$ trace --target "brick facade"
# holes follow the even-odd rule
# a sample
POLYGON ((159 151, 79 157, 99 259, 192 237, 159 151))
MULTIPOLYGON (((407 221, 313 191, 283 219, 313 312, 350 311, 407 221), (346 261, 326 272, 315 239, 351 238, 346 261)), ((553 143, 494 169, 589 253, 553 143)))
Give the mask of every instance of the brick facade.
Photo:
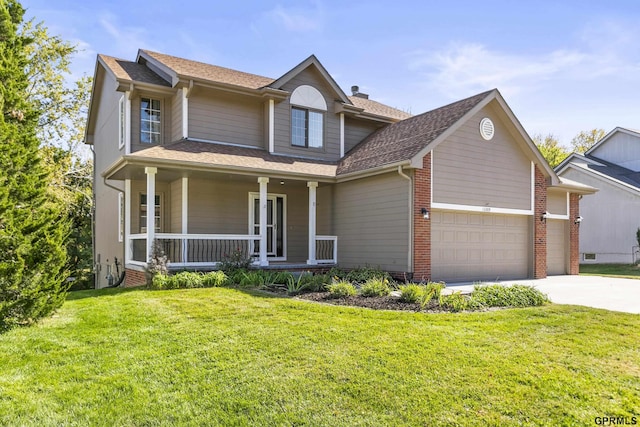
POLYGON ((417 281, 427 281, 431 279, 431 220, 423 218, 422 208, 426 208, 431 213, 431 152, 423 157, 423 169, 415 169, 414 178, 413 219, 413 279, 417 281))
POLYGON ((575 219, 579 216, 579 200, 580 196, 576 194, 570 194, 569 234, 570 254, 569 274, 574 275, 579 274, 580 252, 579 254, 579 229, 580 225, 575 223, 575 219))
POLYGON ((542 215, 547 211, 547 183, 545 177, 536 164, 535 171, 535 188, 534 215, 533 219, 534 223, 534 247, 533 274, 535 279, 539 279, 547 277, 547 232, 546 221, 541 221, 542 215))
POLYGON ((146 279, 144 271, 135 270, 131 269, 126 269, 125 282, 124 287, 130 287, 141 286, 146 284, 146 279))

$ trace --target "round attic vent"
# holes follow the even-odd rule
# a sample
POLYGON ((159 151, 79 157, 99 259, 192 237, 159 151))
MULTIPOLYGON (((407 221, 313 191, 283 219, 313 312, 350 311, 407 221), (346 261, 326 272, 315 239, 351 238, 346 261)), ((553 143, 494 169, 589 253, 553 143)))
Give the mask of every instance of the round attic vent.
POLYGON ((488 141, 492 139, 495 131, 493 122, 488 118, 483 118, 480 123, 480 133, 483 139, 488 141))

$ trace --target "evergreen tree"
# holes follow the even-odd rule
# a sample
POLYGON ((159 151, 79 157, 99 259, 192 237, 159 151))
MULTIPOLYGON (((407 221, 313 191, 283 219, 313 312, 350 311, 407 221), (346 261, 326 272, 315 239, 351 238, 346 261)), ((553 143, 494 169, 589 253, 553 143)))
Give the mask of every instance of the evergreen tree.
POLYGON ((24 9, 17 0, 0 0, 0 331, 19 325, 29 324, 50 313, 64 302, 66 272, 64 268, 67 259, 64 243, 69 231, 68 219, 47 190, 50 182, 50 170, 42 162, 36 130, 41 113, 27 95, 28 81, 27 77, 28 61, 25 51, 32 40, 18 34, 19 27, 23 22, 24 9))

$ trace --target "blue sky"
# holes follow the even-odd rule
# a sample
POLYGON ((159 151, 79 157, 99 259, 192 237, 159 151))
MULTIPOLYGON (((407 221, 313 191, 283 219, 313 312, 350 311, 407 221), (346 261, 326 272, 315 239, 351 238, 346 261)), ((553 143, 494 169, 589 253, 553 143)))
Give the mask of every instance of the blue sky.
POLYGON ((640 20, 640 3, 635 0, 623 1, 463 1, 297 0, 293 1, 195 0, 172 1, 100 0, 22 0, 29 18, 44 21, 51 33, 77 44, 81 50, 73 62, 73 75, 93 74, 97 53, 133 60, 139 47, 275 78, 279 77, 311 54, 315 54, 347 94, 353 84, 376 100, 417 114, 492 88, 498 88, 529 134, 553 134, 566 144, 580 131, 601 128, 608 132, 617 126, 640 129, 640 20))

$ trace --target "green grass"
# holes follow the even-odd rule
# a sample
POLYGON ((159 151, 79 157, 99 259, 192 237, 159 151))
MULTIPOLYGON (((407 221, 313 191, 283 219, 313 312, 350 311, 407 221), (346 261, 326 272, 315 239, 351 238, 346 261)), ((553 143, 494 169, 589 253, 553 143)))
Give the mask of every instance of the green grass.
POLYGON ((114 290, 74 292, 56 315, 31 328, 14 330, 0 336, 0 425, 39 426, 127 426, 220 425, 257 426, 304 425, 315 426, 458 425, 594 425, 595 416, 640 416, 640 316, 572 306, 548 305, 544 307, 456 314, 401 313, 325 305, 224 288, 170 291, 114 290))
POLYGON ((592 275, 616 277, 638 279, 640 279, 640 268, 638 265, 630 264, 580 264, 580 275, 592 275))

